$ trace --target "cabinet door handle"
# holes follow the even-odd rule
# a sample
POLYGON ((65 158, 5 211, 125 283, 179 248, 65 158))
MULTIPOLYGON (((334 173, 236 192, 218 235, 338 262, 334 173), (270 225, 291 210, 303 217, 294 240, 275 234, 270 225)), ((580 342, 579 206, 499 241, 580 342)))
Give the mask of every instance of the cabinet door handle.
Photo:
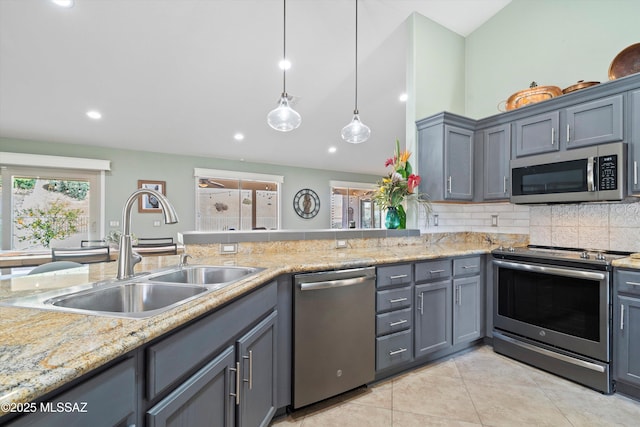
POLYGON ((252 358, 253 360, 252 354, 252 350, 250 350, 248 354, 250 355, 246 356, 243 356, 243 360, 244 359, 248 360, 249 366, 248 370, 249 376, 248 381, 247 379, 243 379, 243 381, 248 383, 249 385, 249 390, 252 390, 252 386, 253 380, 252 382, 253 375, 252 358))
POLYGON ((430 274, 434 274, 446 272, 445 271, 444 269, 440 269, 438 270, 430 270, 430 274))
POLYGON ((478 268, 478 265, 466 265, 461 267, 464 269, 468 269, 473 268, 473 269, 478 268))
POLYGON ((235 397, 235 404, 238 405, 240 404, 240 362, 236 362, 235 368, 229 368, 230 371, 235 372, 235 387, 236 385, 235 393, 230 393, 230 396, 235 397))
POLYGON ((452 193, 452 176, 449 176, 447 180, 447 189, 448 193, 452 193))
POLYGON ((503 193, 507 193, 507 176, 503 176, 503 193))
POLYGON ((391 327, 397 326, 408 322, 409 321, 404 319, 394 322, 390 322, 389 325, 391 327))
POLYGON ((420 314, 423 315, 423 306, 424 298, 423 293, 422 291, 419 295, 420 301, 420 314))
POLYGON ((638 183, 638 162, 636 161, 634 161, 634 166, 633 164, 634 170, 634 185, 637 185, 638 183))
POLYGON ((389 302, 393 304, 394 303, 402 302, 407 301, 407 299, 406 297, 404 298, 390 299, 389 302))
POLYGON ((392 356, 403 353, 407 351, 407 348, 401 348, 399 349, 394 351, 390 351, 389 354, 391 356, 392 356))
POLYGON ((620 330, 624 330, 624 304, 621 304, 621 308, 620 325, 620 330))
POLYGON ((554 146, 555 144, 555 129, 553 126, 551 129, 551 145, 554 146))
POLYGON ((636 282, 627 281, 626 283, 625 281, 625 284, 633 286, 640 286, 640 283, 636 282))
POLYGON ((566 142, 569 143, 570 143, 570 124, 567 124, 566 131, 566 142))
POLYGON ((400 274, 402 275, 397 275, 389 276, 390 281, 392 281, 398 279, 402 279, 408 277, 408 275, 406 274, 400 274))

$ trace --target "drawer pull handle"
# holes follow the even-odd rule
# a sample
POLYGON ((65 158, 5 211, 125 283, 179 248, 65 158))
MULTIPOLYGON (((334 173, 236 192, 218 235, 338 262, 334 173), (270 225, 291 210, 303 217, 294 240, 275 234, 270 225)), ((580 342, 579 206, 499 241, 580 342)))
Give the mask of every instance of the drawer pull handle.
POLYGON ((406 320, 401 320, 394 322, 390 322, 389 325, 391 327, 397 326, 408 322, 408 320, 404 319, 406 320))
POLYGON ((401 348, 399 349, 394 351, 390 351, 389 354, 391 356, 392 356, 403 353, 407 351, 407 348, 401 348))
POLYGON ((402 279, 408 277, 408 275, 406 274, 400 274, 402 275, 397 275, 389 276, 389 279, 392 281, 398 279, 402 279))
POLYGON ((478 266, 476 265, 470 265, 466 266, 462 266, 463 269, 478 268, 478 266))
POLYGON ((640 286, 640 283, 636 282, 632 282, 629 281, 625 282, 627 285, 637 286, 640 286))
POLYGON ((404 298, 390 299, 389 302, 393 304, 394 303, 402 302, 407 301, 407 299, 406 297, 404 298))
POLYGON ((434 274, 446 272, 445 271, 444 269, 440 269, 438 270, 430 270, 430 274, 434 274))

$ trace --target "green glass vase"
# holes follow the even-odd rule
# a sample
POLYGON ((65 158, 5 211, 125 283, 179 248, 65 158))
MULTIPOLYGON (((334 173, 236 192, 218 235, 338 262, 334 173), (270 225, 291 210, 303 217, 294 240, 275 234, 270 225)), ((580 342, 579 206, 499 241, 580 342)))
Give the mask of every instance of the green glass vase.
POLYGON ((388 229, 396 229, 400 227, 401 221, 399 213, 397 207, 388 207, 385 219, 385 227, 388 229))
POLYGON ((406 229, 406 213, 402 205, 397 206, 397 210, 399 218, 399 224, 398 229, 406 229))

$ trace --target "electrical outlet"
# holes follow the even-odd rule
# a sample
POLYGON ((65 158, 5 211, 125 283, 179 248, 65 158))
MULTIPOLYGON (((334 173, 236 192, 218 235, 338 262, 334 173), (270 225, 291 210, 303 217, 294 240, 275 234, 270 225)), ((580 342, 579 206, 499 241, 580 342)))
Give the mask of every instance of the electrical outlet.
POLYGON ((434 226, 439 226, 439 216, 438 214, 434 214, 433 217, 434 222, 434 226))
POLYGON ((491 226, 493 227, 497 227, 498 225, 498 216, 497 214, 495 215, 491 215, 491 226))
POLYGON ((159 227, 161 226, 161 222, 158 220, 154 220, 153 222, 153 226, 155 227, 159 227))
POLYGON ((111 227, 118 227, 120 226, 120 222, 117 220, 110 220, 109 225, 111 227))
POLYGON ((226 244, 221 244, 220 247, 220 253, 223 254, 233 254, 237 253, 238 244, 236 243, 228 243, 226 244))
POLYGON ((339 249, 347 248, 348 246, 347 241, 345 240, 336 240, 336 248, 339 249))

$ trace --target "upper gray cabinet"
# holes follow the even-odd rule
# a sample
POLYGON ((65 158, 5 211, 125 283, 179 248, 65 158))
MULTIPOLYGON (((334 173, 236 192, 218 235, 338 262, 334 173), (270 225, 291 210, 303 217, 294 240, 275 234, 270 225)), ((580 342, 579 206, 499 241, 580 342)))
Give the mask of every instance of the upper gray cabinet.
POLYGON ((630 106, 629 121, 630 136, 628 140, 629 174, 629 188, 632 193, 640 192, 639 173, 638 169, 640 161, 640 89, 638 89, 629 93, 629 104, 630 106))
POLYGON ((623 94, 617 95, 580 104, 565 109, 566 114, 565 118, 566 124, 561 130, 563 134, 562 136, 567 148, 572 148, 596 144, 620 141, 623 139, 623 94))
POLYGON ((515 136, 514 140, 515 152, 515 156, 518 157, 560 150, 559 149, 559 129, 560 115, 558 110, 520 119, 516 121, 514 127, 515 136))
POLYGON ((510 194, 509 171, 509 163, 511 155, 511 126, 508 124, 503 125, 484 130, 483 136, 484 163, 483 168, 484 172, 483 177, 483 200, 491 200, 508 199, 510 194))
POLYGON ((417 122, 418 134, 418 169, 422 179, 420 186, 420 191, 429 195, 432 200, 473 200, 473 171, 474 133, 475 121, 453 114, 444 112, 417 122))

